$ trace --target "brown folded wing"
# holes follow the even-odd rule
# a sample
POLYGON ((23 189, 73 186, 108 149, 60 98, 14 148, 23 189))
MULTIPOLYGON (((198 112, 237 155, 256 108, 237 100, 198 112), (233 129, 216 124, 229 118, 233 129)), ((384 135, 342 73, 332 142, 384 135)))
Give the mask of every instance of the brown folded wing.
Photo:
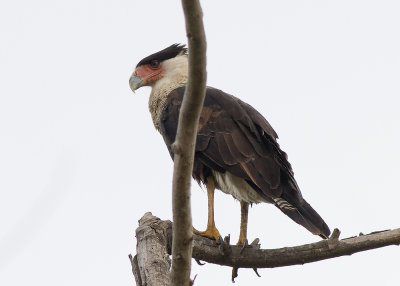
MULTIPOLYGON (((206 96, 199 123, 193 177, 199 182, 205 182, 213 170, 223 173, 229 172, 238 177, 243 179, 260 195, 267 201, 273 203, 283 212, 295 221, 314 233, 325 237, 329 236, 329 228, 322 219, 303 198, 294 178, 291 166, 287 159, 286 153, 281 150, 276 140, 278 136, 266 119, 251 106, 232 96, 214 88, 207 88, 206 96)), ((176 133, 179 112, 184 92, 184 86, 171 92, 168 98, 166 107, 161 118, 161 133, 173 158, 170 146, 174 141, 176 133)))

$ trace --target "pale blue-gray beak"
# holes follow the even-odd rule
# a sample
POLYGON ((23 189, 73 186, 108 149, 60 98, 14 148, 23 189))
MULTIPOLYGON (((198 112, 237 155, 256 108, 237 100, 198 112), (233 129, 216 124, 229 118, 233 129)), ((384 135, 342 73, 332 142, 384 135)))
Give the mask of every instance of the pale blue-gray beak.
POLYGON ((129 84, 132 91, 134 92, 139 88, 143 86, 144 80, 139 77, 138 77, 134 75, 132 75, 129 80, 129 84))

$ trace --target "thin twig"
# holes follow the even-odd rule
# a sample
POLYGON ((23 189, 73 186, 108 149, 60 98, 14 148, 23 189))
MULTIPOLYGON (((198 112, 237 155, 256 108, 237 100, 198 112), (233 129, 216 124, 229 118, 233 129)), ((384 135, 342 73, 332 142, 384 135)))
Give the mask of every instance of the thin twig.
POLYGON ((138 286, 143 286, 138 263, 137 257, 136 254, 133 258, 131 254, 128 255, 130 256, 128 256, 131 262, 132 270, 133 273, 135 278, 136 284, 138 286))

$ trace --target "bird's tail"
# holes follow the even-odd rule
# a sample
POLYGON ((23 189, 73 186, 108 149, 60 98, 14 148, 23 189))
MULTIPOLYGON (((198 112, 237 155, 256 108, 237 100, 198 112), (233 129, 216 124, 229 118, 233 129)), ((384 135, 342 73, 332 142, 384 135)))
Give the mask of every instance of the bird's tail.
POLYGON ((288 190, 283 192, 282 197, 274 199, 276 207, 277 207, 284 213, 297 223, 301 225, 314 234, 319 236, 325 239, 329 238, 331 232, 328 226, 318 213, 312 208, 310 204, 301 197, 301 195, 299 196, 297 191, 292 190, 288 190))

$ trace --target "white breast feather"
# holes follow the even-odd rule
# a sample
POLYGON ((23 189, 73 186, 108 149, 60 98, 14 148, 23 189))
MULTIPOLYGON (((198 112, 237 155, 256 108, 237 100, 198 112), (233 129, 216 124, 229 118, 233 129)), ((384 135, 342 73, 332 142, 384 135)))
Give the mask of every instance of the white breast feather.
POLYGON ((149 108, 155 128, 159 131, 160 129, 160 117, 162 112, 165 107, 166 100, 169 93, 173 90, 179 87, 183 86, 187 83, 188 75, 188 62, 187 55, 181 55, 174 58, 164 61, 162 64, 164 71, 163 77, 159 80, 153 85, 149 100, 149 108))

